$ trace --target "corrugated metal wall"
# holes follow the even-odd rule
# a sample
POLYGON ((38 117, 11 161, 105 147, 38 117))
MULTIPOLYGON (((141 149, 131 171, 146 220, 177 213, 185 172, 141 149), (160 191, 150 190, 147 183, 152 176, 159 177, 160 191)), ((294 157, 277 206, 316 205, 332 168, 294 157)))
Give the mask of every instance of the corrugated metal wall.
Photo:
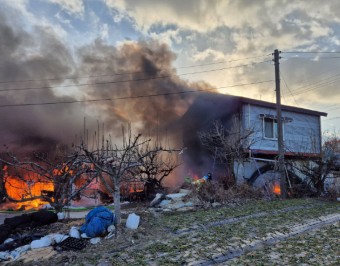
MULTIPOLYGON (((284 133, 285 151, 289 152, 308 153, 319 153, 321 145, 320 120, 319 116, 283 111, 282 114, 283 117, 291 118, 292 122, 284 122, 284 133)), ((254 129, 255 133, 252 137, 255 143, 252 145, 252 149, 270 151, 277 151, 277 139, 269 139, 264 137, 263 128, 263 118, 260 117, 260 114, 272 115, 276 116, 276 110, 274 109, 248 104, 243 104, 242 109, 242 124, 245 129, 254 129)))

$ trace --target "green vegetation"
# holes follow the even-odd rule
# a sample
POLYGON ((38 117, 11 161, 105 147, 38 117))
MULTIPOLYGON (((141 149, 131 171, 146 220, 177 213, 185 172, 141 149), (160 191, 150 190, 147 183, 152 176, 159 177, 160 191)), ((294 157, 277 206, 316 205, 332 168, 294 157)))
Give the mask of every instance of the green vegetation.
MULTIPOLYGON (((132 263, 142 256, 147 264, 166 265, 177 265, 186 264, 193 261, 209 260, 215 256, 219 256, 229 251, 227 250, 238 248, 255 240, 262 240, 270 233, 283 233, 288 232, 293 225, 300 224, 306 220, 337 212, 340 209, 338 203, 306 199, 293 199, 295 200, 260 201, 252 202, 245 205, 231 208, 225 207, 217 209, 202 210, 185 213, 164 214, 155 224, 159 227, 163 226, 174 231, 190 227, 192 230, 187 233, 179 234, 170 233, 159 241, 149 245, 140 250, 135 250, 126 262, 132 263), (244 219, 228 224, 217 226, 209 227, 203 226, 210 222, 222 220, 234 217, 239 217, 261 212, 265 212, 262 216, 244 219)), ((243 256, 250 256, 255 264, 251 263, 248 265, 259 265, 260 257, 257 253, 252 253, 243 256)), ((303 259, 298 259, 302 264, 303 259)), ((278 250, 279 256, 282 251, 278 250)))

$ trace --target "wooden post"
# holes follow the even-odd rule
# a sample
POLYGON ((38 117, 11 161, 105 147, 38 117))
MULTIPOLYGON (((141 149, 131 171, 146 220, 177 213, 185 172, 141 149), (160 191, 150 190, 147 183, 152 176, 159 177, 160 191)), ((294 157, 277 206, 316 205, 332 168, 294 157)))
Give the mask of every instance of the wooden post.
POLYGON ((279 55, 281 52, 276 49, 273 54, 274 56, 275 72, 276 96, 277 118, 278 141, 278 157, 280 180, 281 198, 286 198, 287 196, 287 191, 286 178, 284 168, 285 170, 284 157, 284 151, 283 132, 283 128, 281 106, 281 101, 280 82, 280 78, 279 61, 280 57, 279 55))

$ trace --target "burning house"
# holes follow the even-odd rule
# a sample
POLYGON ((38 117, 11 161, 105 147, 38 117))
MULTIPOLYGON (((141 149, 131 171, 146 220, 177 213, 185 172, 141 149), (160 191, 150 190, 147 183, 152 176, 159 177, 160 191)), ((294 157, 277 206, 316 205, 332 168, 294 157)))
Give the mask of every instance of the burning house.
MULTIPOLYGON (((109 134, 118 141, 122 126, 131 123, 137 132, 154 137, 167 137, 172 146, 177 148, 184 147, 185 167, 200 178, 209 172, 213 173, 213 177, 227 175, 228 170, 202 148, 197 132, 208 129, 213 121, 220 120, 226 128, 231 127, 236 116, 243 132, 253 130, 250 139, 241 161, 234 162, 237 182, 247 181, 256 184, 256 175, 271 167, 277 153, 275 104, 238 97, 219 94, 203 94, 195 99, 195 93, 191 93, 194 87, 197 91, 217 91, 206 82, 190 82, 181 78, 173 66, 176 56, 167 45, 154 41, 126 42, 119 46, 114 46, 98 40, 80 47, 73 52, 53 33, 39 28, 29 34, 0 13, 0 46, 2 67, 4 71, 0 71, 0 80, 9 81, 1 95, 2 110, 0 117, 2 125, 0 129, 1 145, 6 145, 14 152, 25 157, 35 152, 47 154, 52 153, 60 146, 70 146, 86 135, 83 121, 86 116, 86 127, 93 132, 98 128, 96 137, 100 136, 98 121, 103 124, 102 134, 109 134), (122 99, 118 101, 98 101, 93 99, 112 99, 122 99), (46 101, 54 105, 45 105, 46 101), (84 100, 90 102, 78 103, 84 100)), ((320 117, 327 114, 293 107, 283 106, 285 147, 287 159, 296 159, 300 154, 319 155, 321 146, 320 117)), ((56 190, 39 175, 30 177, 25 173, 12 173, 3 169, 3 173, 1 186, 16 200, 25 199, 26 195, 34 197, 43 193, 47 196, 56 190), (12 182, 4 184, 4 177, 12 182)), ((167 178, 166 182, 173 186, 178 185, 177 179, 181 179, 184 175, 178 172, 175 177, 167 178)), ((143 184, 137 184, 125 189, 134 193, 141 192, 143 184)), ((90 188, 89 196, 97 195, 97 184, 90 188)), ((4 201, 4 196, 0 194, 0 200, 4 201)), ((56 180, 61 179, 56 175, 56 180)))
MULTIPOLYGON (((214 172, 213 176, 226 176, 233 171, 237 183, 246 182, 255 186, 270 188, 275 193, 280 194, 278 177, 275 173, 275 169, 278 152, 276 107, 274 103, 241 97, 208 93, 197 97, 182 119, 184 145, 187 149, 186 164, 192 169, 197 169, 197 174, 202 175, 207 172, 214 172), (197 132, 208 131, 212 127, 214 121, 219 121, 227 131, 236 126, 239 135, 247 135, 247 139, 240 142, 242 153, 233 164, 233 169, 227 169, 226 164, 219 164, 216 157, 219 147, 209 153, 202 145, 197 132)), ((301 160, 321 156, 321 116, 327 116, 326 113, 295 107, 282 105, 283 130, 286 164, 286 172, 291 176, 297 176, 293 169, 288 166, 292 163, 297 163, 301 160)))

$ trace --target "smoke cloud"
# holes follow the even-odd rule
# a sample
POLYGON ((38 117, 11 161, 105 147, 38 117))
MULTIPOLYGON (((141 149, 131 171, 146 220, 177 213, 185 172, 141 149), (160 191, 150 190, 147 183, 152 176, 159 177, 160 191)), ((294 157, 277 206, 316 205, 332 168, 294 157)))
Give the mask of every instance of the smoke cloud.
POLYGON ((168 46, 155 41, 126 42, 118 46, 109 45, 99 40, 78 49, 72 52, 52 31, 45 28, 36 27, 28 32, 19 27, 15 26, 6 19, 5 15, 0 13, 0 91, 0 105, 31 103, 54 102, 107 98, 111 99, 171 93, 171 95, 120 100, 85 103, 27 106, 0 108, 0 144, 9 146, 11 150, 18 152, 43 151, 50 151, 62 144, 70 145, 83 131, 83 121, 85 116, 89 130, 95 131, 97 120, 106 127, 104 132, 119 136, 122 124, 131 123, 133 128, 143 133, 149 133, 155 130, 160 133, 176 131, 176 123, 185 112, 195 97, 195 93, 179 93, 195 89, 213 89, 206 84, 202 83, 190 83, 180 78, 172 66, 172 62, 176 59, 176 55, 170 51, 168 46), (28 90, 16 90, 26 88, 43 88, 28 90), (82 86, 68 87, 73 84, 82 86))

